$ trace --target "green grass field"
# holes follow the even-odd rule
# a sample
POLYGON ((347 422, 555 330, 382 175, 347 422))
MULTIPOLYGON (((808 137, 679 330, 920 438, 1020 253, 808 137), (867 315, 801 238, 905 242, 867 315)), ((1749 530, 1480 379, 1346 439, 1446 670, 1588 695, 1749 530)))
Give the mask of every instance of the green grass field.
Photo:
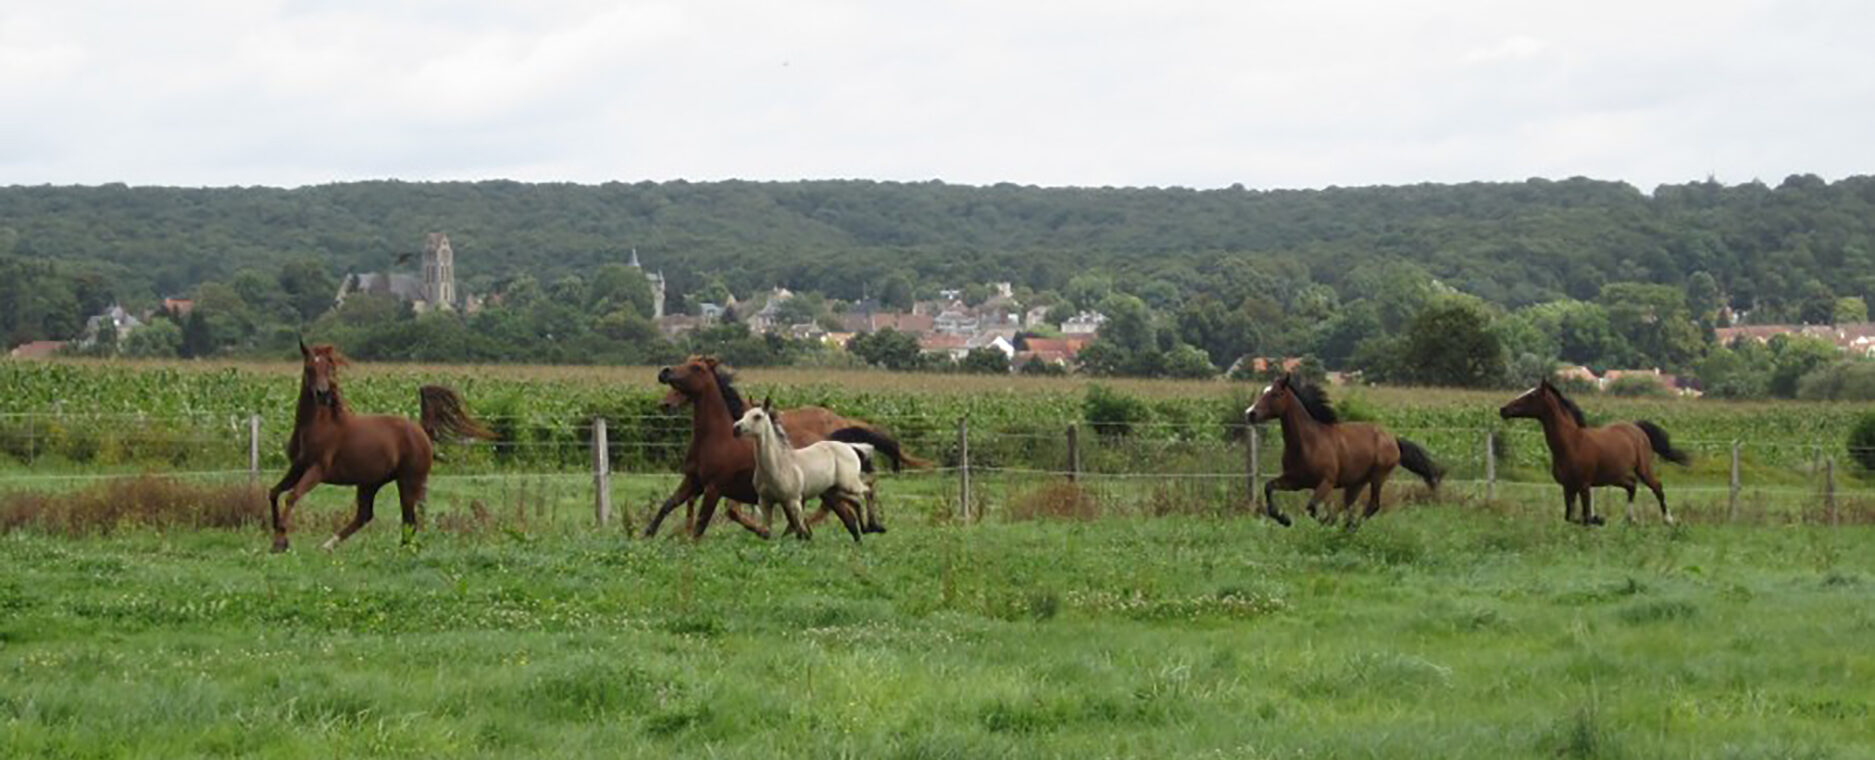
MULTIPOLYGON (((824 525, 814 543, 765 542, 724 525, 698 543, 591 528, 587 491, 545 479, 441 486, 420 545, 400 548, 394 519, 381 519, 333 555, 312 548, 346 503, 339 489, 316 491, 289 555, 268 555, 263 529, 160 532, 135 527, 77 539, 21 529, 0 538, 0 754, 29 757, 358 756, 1345 757, 1868 757, 1875 748, 1875 559, 1868 525, 1565 526, 1548 510, 1417 503, 1352 532, 1224 515, 952 523, 940 499, 907 494, 887 516, 893 531, 857 547, 824 525), (460 502, 485 495, 492 515, 466 519, 460 502)), ((657 492, 660 481, 621 483, 621 501, 657 492)))

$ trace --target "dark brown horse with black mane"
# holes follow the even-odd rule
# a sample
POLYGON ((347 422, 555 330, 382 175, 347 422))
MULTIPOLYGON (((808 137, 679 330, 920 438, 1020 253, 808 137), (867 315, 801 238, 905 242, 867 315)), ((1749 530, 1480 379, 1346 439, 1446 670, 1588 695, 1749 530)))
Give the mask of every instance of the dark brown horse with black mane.
POLYGON ((1613 485, 1627 491, 1627 520, 1633 521, 1637 482, 1646 484, 1656 497, 1664 522, 1671 524, 1675 521, 1665 502, 1663 488, 1653 469, 1654 453, 1683 466, 1690 458, 1683 452, 1673 448, 1666 432, 1651 421, 1620 422, 1598 427, 1589 426, 1581 409, 1546 378, 1536 387, 1512 400, 1500 409, 1502 419, 1531 418, 1540 421, 1552 459, 1552 476, 1564 489, 1565 521, 1577 523, 1575 503, 1580 498, 1582 525, 1600 525, 1605 521, 1592 509, 1592 487, 1613 485))
POLYGON ((417 505, 424 499, 436 441, 444 434, 491 439, 495 436, 468 415, 459 396, 449 388, 431 385, 419 388, 421 419, 417 422, 398 416, 356 415, 346 406, 336 376, 337 368, 347 363, 331 345, 309 348, 302 342, 303 373, 294 426, 287 444, 288 472, 269 492, 275 553, 287 550, 291 514, 299 499, 320 483, 357 486, 354 518, 323 545, 329 551, 372 519, 376 494, 386 483, 397 482, 406 542, 417 527, 417 505), (288 492, 284 513, 280 508, 279 495, 288 492))
MULTIPOLYGON (((701 506, 691 531, 699 539, 708 526, 721 499, 753 505, 760 501, 753 482, 756 465, 754 444, 748 439, 734 436, 733 425, 746 410, 740 396, 732 389, 730 372, 712 357, 697 357, 660 371, 658 381, 672 388, 665 400, 666 406, 691 405, 694 430, 682 469, 683 479, 675 493, 666 499, 646 527, 644 536, 654 536, 665 517, 677 506, 701 497, 701 506)), ((874 524, 862 526, 860 517, 840 500, 823 498, 822 507, 836 514, 857 542, 864 528, 879 533, 876 510, 866 518, 874 524)), ((770 535, 767 527, 729 504, 724 507, 727 517, 765 539, 770 535)), ((804 446, 825 438, 810 438, 811 431, 786 430, 795 446, 804 446)), ((785 420, 785 413, 775 416, 785 420)))
POLYGON ((1327 512, 1317 513, 1337 487, 1345 490, 1341 508, 1342 518, 1350 528, 1379 511, 1382 486, 1397 465, 1421 476, 1435 491, 1444 472, 1422 447, 1371 424, 1341 422, 1321 388, 1301 383, 1285 372, 1269 385, 1245 413, 1253 425, 1273 419, 1280 420, 1284 443, 1281 475, 1264 484, 1265 513, 1286 527, 1292 523, 1274 504, 1273 493, 1278 490, 1312 490, 1306 511, 1326 523, 1336 516, 1327 512), (1357 519, 1351 508, 1364 487, 1371 491, 1365 512, 1357 519))
MULTIPOLYGON (((869 422, 839 415, 826 407, 795 407, 773 415, 796 447, 809 447, 820 441, 839 441, 843 443, 867 443, 892 462, 892 472, 907 467, 930 467, 930 462, 907 453, 895 437, 869 422)), ((672 388, 664 397, 665 407, 680 407, 711 394, 711 389, 695 382, 697 377, 706 371, 714 382, 714 396, 721 396, 731 427, 749 407, 735 387, 735 375, 713 357, 690 357, 685 363, 658 371, 658 382, 672 388)), ((690 483, 690 469, 701 453, 696 450, 703 421, 692 410, 692 434, 689 453, 684 456, 684 481, 664 504, 644 533, 653 536, 669 510, 688 503, 703 493, 703 485, 690 483)), ((860 519, 865 533, 886 533, 875 491, 867 493, 860 519)), ((814 526, 835 512, 828 501, 821 501, 821 508, 807 522, 814 526)), ((741 513, 731 507, 728 517, 742 524, 741 513)), ((701 536, 701 519, 691 529, 701 536)))

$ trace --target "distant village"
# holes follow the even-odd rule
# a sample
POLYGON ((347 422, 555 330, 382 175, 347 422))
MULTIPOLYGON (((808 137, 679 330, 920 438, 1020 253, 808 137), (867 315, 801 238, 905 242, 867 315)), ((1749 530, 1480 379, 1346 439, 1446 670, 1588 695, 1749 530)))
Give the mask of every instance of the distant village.
MULTIPOLYGON (((667 281, 662 272, 645 268, 635 248, 626 253, 628 266, 643 273, 653 298, 651 319, 664 337, 674 340, 735 318, 755 334, 775 334, 797 341, 818 342, 843 351, 856 336, 890 329, 912 337, 922 353, 957 361, 979 349, 999 351, 1015 372, 1036 362, 1065 372, 1078 369, 1077 354, 1098 337, 1107 317, 1095 311, 1080 311, 1057 323, 1048 321, 1048 307, 1023 307, 1009 282, 994 283, 989 297, 974 305, 966 304, 963 289, 939 289, 936 298, 917 301, 909 310, 891 310, 872 298, 848 304, 836 316, 839 329, 830 329, 826 320, 789 321, 783 306, 798 296, 783 286, 724 303, 698 302, 686 313, 667 313, 667 281)), ((333 296, 334 309, 360 293, 386 294, 408 304, 415 313, 447 309, 472 314, 500 302, 501 294, 469 294, 458 290, 453 249, 446 233, 429 233, 414 273, 382 271, 344 273, 333 296)), ((1826 341, 1850 356, 1875 359, 1875 321, 1832 325, 1744 325, 1715 328, 1717 344, 1729 347, 1739 341, 1767 342, 1777 336, 1799 336, 1826 341)), ((120 340, 145 326, 158 312, 155 308, 138 315, 116 304, 87 319, 83 333, 68 341, 34 341, 11 348, 9 357, 22 359, 43 358, 91 346, 109 331, 120 340)), ((1619 383, 1648 383, 1680 395, 1699 395, 1698 383, 1653 368, 1596 370, 1580 365, 1560 367, 1558 379, 1605 391, 1619 383)), ((1294 370, 1302 361, 1295 357, 1276 359, 1246 357, 1225 371, 1235 377, 1241 369, 1257 376, 1277 369, 1294 370)), ((159 312, 170 319, 185 319, 195 306, 189 298, 165 298, 159 312)), ((1340 373, 1331 373, 1330 380, 1346 380, 1340 373)))

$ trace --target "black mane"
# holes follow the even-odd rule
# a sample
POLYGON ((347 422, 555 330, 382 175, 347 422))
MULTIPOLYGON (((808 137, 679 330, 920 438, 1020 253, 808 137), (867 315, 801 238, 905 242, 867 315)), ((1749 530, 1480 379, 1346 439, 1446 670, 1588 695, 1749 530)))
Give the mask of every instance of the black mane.
POLYGON ((1584 413, 1579 406, 1561 392, 1561 390, 1552 384, 1548 386, 1550 390, 1555 396, 1563 410, 1571 416, 1579 427, 1588 427, 1584 413))
POLYGON ((718 366, 714 373, 719 389, 728 407, 731 418, 740 420, 746 410, 746 404, 733 385, 733 373, 726 368, 718 366))
POLYGON ((1290 387, 1295 393, 1298 399, 1310 416, 1315 420, 1324 424, 1337 424, 1338 416, 1331 404, 1324 389, 1316 385, 1292 383, 1290 387))

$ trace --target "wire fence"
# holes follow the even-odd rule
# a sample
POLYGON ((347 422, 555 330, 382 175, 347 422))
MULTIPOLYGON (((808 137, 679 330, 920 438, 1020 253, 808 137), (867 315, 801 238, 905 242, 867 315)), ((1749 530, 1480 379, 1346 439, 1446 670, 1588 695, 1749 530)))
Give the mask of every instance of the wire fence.
MULTIPOLYGON (((1281 430, 1223 422, 1211 425, 1165 423, 1101 426, 1080 422, 989 424, 922 414, 873 420, 897 437, 906 451, 933 462, 929 469, 882 473, 880 491, 886 501, 964 520, 1184 512, 1247 513, 1262 499, 1262 484, 1281 473, 1281 430)), ((0 491, 58 488, 137 473, 270 484, 286 468, 285 443, 292 421, 283 417, 199 415, 0 413, 0 491)), ((563 502, 574 489, 586 489, 597 521, 634 520, 656 500, 649 494, 673 486, 692 433, 687 413, 578 419, 491 417, 483 420, 501 436, 495 441, 451 441, 439 446, 438 483, 485 484, 516 480, 554 482, 563 502), (631 486, 620 494, 613 480, 631 486)), ((1820 442, 1680 439, 1673 444, 1693 456, 1689 467, 1658 466, 1674 511, 1712 520, 1865 522, 1875 517, 1875 485, 1856 462, 1863 453, 1820 442)), ((1483 503, 1560 505, 1562 492, 1550 477, 1547 445, 1539 428, 1532 425, 1495 428, 1395 426, 1391 432, 1422 444, 1446 471, 1440 496, 1483 503)), ((1389 501, 1412 500, 1425 490, 1410 473, 1396 470, 1389 501)), ((1604 490, 1597 498, 1599 512, 1626 508, 1625 493, 1604 490)), ((1277 496, 1288 512, 1299 509, 1306 495, 1277 496)), ((1651 513, 1655 506, 1643 486, 1636 512, 1651 513)))

